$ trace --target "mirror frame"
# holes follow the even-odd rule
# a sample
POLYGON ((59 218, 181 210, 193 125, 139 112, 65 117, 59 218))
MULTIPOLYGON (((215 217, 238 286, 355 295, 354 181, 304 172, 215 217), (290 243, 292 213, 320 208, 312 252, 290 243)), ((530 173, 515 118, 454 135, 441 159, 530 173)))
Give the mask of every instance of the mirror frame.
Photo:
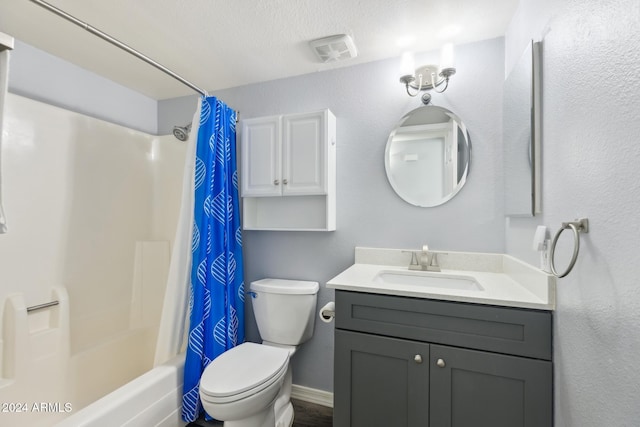
MULTIPOLYGON (((385 151, 385 170, 389 184, 397 195, 406 202, 412 205, 420 207, 433 207, 441 205, 447 202, 457 195, 466 182, 469 173, 471 161, 471 140, 465 124, 462 121, 456 114, 443 107, 429 105, 425 105, 417 108, 404 115, 390 134, 387 140, 385 151), (465 141, 457 143, 458 148, 462 143, 466 148, 465 152, 466 160, 462 174, 456 174, 453 190, 447 194, 436 200, 418 200, 410 195, 408 190, 401 187, 394 179, 391 169, 391 162, 390 155, 392 146, 394 142, 394 138, 407 122, 417 114, 425 111, 425 109, 437 110, 444 115, 451 117, 449 121, 424 123, 425 126, 442 127, 437 125, 442 125, 451 121, 455 124, 457 130, 456 141, 461 134, 465 141)), ((412 125, 418 126, 421 124, 413 124, 412 125)))

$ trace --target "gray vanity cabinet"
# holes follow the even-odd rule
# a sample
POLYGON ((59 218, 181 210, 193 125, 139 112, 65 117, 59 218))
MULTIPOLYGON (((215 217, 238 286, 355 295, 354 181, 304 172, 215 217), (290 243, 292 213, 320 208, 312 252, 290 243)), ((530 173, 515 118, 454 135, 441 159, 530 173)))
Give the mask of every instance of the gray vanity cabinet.
POLYGON ((371 294, 336 290, 335 370, 334 379, 334 427, 414 426, 433 427, 552 427, 551 312, 371 294))
POLYGON ((552 426, 552 406, 551 362, 437 345, 431 345, 432 370, 430 380, 431 397, 430 426, 444 426, 463 427, 480 426, 503 427, 523 427, 552 426), (437 366, 440 360, 443 366, 437 366))
POLYGON ((406 340, 339 330, 335 330, 335 364, 336 374, 334 384, 334 426, 413 426, 424 425, 429 416, 428 400, 429 390, 429 344, 406 340), (425 361, 419 364, 414 361, 417 354, 425 361))

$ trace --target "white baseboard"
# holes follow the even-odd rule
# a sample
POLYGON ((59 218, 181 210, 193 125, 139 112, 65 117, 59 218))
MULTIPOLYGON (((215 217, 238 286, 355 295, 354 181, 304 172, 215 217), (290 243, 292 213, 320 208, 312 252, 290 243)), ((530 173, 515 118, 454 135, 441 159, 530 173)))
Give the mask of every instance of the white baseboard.
POLYGON ((333 408, 333 393, 326 391, 293 384, 292 387, 291 396, 292 398, 328 407, 333 408))

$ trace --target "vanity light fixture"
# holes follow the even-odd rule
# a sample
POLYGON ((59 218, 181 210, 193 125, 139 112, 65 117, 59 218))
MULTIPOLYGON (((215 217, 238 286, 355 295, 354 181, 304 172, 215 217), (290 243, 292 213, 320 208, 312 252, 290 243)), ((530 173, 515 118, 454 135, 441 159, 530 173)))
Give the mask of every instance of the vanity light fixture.
MULTIPOLYGON (((440 65, 431 64, 414 67, 412 52, 405 52, 402 57, 402 69, 403 74, 400 78, 400 82, 405 85, 406 91, 409 96, 413 97, 417 96, 420 92, 432 89, 438 93, 444 92, 448 87, 450 77, 456 73, 456 69, 453 64, 453 45, 449 43, 444 45, 441 52, 440 65), (438 88, 444 84, 440 91, 438 88)), ((427 105, 430 99, 430 95, 426 94, 423 97, 423 102, 427 105)))

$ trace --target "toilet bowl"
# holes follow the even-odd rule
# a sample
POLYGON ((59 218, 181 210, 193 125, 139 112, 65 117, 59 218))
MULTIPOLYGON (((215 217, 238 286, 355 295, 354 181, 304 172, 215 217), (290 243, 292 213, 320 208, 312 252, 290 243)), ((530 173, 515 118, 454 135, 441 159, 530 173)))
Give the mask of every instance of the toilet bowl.
POLYGON ((289 354, 287 350, 254 343, 244 343, 226 352, 217 358, 215 364, 211 363, 202 375, 200 383, 200 392, 201 400, 206 411, 217 419, 225 421, 225 427, 275 426, 275 413, 273 405, 280 392, 289 367, 289 354))
POLYGON ((214 418, 224 422, 224 427, 291 427, 293 420, 293 409, 290 400, 292 374, 289 361, 297 346, 310 338, 313 331, 318 283, 312 282, 277 279, 265 279, 251 283, 250 290, 257 325, 263 340, 262 344, 247 342, 231 349, 214 359, 207 367, 201 377, 199 391, 202 404, 206 412, 214 418))

